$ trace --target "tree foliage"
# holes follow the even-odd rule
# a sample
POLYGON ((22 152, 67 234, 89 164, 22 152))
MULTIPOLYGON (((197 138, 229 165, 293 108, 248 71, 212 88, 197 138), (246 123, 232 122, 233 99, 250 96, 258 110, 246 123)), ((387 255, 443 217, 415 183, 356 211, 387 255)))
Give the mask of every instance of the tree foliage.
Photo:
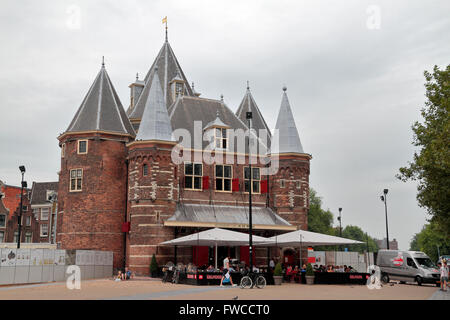
MULTIPOLYGON (((314 232, 336 236, 340 236, 339 227, 335 228, 333 226, 334 217, 332 211, 322 209, 322 201, 314 189, 310 188, 310 208, 308 214, 308 230, 314 232)), ((354 245, 348 248, 354 251, 364 252, 367 250, 366 239, 366 235, 360 227, 354 226, 347 226, 343 229, 342 236, 346 238, 365 242, 364 244, 354 245)), ((369 236, 369 248, 370 252, 374 252, 378 251, 378 247, 374 239, 369 236)), ((319 251, 337 250, 336 246, 322 246, 314 248, 319 251)))
POLYGON ((425 252, 435 263, 438 258, 438 248, 441 255, 448 254, 450 253, 450 240, 445 234, 441 232, 439 227, 436 222, 431 222, 431 223, 424 225, 422 229, 419 233, 415 234, 410 243, 410 250, 416 251, 420 251, 425 252))
POLYGON ((450 64, 442 71, 436 65, 431 73, 425 70, 424 74, 426 79, 425 87, 427 99, 421 113, 424 120, 423 123, 415 122, 412 127, 413 133, 413 145, 420 148, 414 153, 413 161, 408 163, 408 166, 400 168, 400 173, 396 177, 403 181, 412 180, 418 182, 417 192, 417 198, 419 205, 426 208, 431 217, 431 221, 435 222, 434 229, 448 238, 448 233, 450 229, 450 120, 449 112, 450 108, 450 64))

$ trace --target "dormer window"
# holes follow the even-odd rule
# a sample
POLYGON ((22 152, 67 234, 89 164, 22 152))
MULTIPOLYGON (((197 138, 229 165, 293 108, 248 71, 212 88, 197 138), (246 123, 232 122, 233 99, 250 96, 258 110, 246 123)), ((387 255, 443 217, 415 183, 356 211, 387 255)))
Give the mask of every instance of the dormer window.
POLYGON ((176 99, 178 95, 183 95, 184 93, 184 81, 177 73, 177 76, 171 80, 170 84, 172 93, 173 100, 175 100, 176 99))
POLYGON ((225 128, 215 128, 215 145, 216 149, 227 149, 228 143, 227 129, 225 128))

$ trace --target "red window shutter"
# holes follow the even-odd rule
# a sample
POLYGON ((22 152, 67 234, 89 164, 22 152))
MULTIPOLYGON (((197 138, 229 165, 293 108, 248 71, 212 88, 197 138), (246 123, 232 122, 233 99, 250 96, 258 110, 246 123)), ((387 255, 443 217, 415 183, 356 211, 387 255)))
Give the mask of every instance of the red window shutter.
POLYGON ((202 182, 203 188, 204 190, 208 190, 209 188, 209 176, 203 176, 202 178, 202 182))
POLYGON ((234 178, 233 180, 232 178, 232 190, 233 192, 238 191, 239 191, 239 180, 238 178, 234 178))
POLYGON ((124 222, 122 225, 122 232, 126 232, 125 233, 130 231, 130 222, 124 222))
POLYGON ((266 180, 262 180, 260 183, 261 193, 267 193, 268 191, 268 181, 266 180))

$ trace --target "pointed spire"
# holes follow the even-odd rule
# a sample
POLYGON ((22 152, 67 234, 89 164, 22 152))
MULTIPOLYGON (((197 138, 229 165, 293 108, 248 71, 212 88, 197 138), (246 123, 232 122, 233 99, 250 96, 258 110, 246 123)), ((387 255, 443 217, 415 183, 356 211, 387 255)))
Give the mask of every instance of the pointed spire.
POLYGON ((279 111, 277 120, 275 128, 274 138, 272 140, 272 154, 281 153, 304 153, 297 128, 295 122, 287 95, 286 90, 287 90, 286 86, 283 86, 283 93, 281 105, 279 111))
POLYGON ((175 141, 172 135, 172 129, 170 120, 164 100, 164 95, 159 78, 157 68, 150 83, 150 87, 138 133, 135 140, 153 140, 168 141, 172 142, 175 141))
POLYGON ((135 136, 135 133, 124 110, 119 98, 109 77, 104 65, 104 61, 102 58, 102 66, 94 81, 75 115, 66 132, 75 132, 96 131, 120 133, 135 136))
POLYGON ((236 113, 236 115, 243 123, 247 124, 246 116, 246 112, 252 112, 253 116, 252 123, 252 128, 257 131, 261 129, 267 130, 270 140, 270 131, 251 93, 249 83, 247 80, 247 89, 243 99, 242 100, 236 113))

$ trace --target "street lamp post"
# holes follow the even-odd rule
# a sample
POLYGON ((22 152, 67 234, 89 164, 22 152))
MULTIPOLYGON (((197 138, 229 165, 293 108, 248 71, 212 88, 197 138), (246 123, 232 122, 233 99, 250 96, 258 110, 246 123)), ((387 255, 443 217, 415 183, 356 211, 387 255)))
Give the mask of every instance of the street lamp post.
MULTIPOLYGON (((250 146, 251 126, 252 112, 246 112, 246 118, 248 121, 249 134, 248 139, 248 148, 249 170, 249 256, 250 272, 254 271, 253 270, 253 256, 252 235, 252 172, 251 163, 250 146)), ((244 190, 245 188, 245 182, 244 184, 244 190)))
MULTIPOLYGON (((340 226, 340 237, 342 237, 342 231, 341 216, 342 208, 339 208, 339 215, 338 219, 340 226)), ((340 250, 342 251, 342 246, 340 246, 340 250)))
POLYGON ((19 167, 22 175, 21 188, 21 197, 19 213, 18 222, 18 232, 17 249, 20 249, 21 235, 21 225, 23 206, 23 190, 27 185, 26 181, 24 181, 24 174, 26 170, 24 165, 20 166, 19 167))
POLYGON ((386 238, 387 250, 389 250, 389 240, 388 225, 387 208, 387 197, 388 189, 384 189, 383 191, 384 195, 380 196, 380 199, 384 202, 385 206, 385 210, 386 228, 386 238))

